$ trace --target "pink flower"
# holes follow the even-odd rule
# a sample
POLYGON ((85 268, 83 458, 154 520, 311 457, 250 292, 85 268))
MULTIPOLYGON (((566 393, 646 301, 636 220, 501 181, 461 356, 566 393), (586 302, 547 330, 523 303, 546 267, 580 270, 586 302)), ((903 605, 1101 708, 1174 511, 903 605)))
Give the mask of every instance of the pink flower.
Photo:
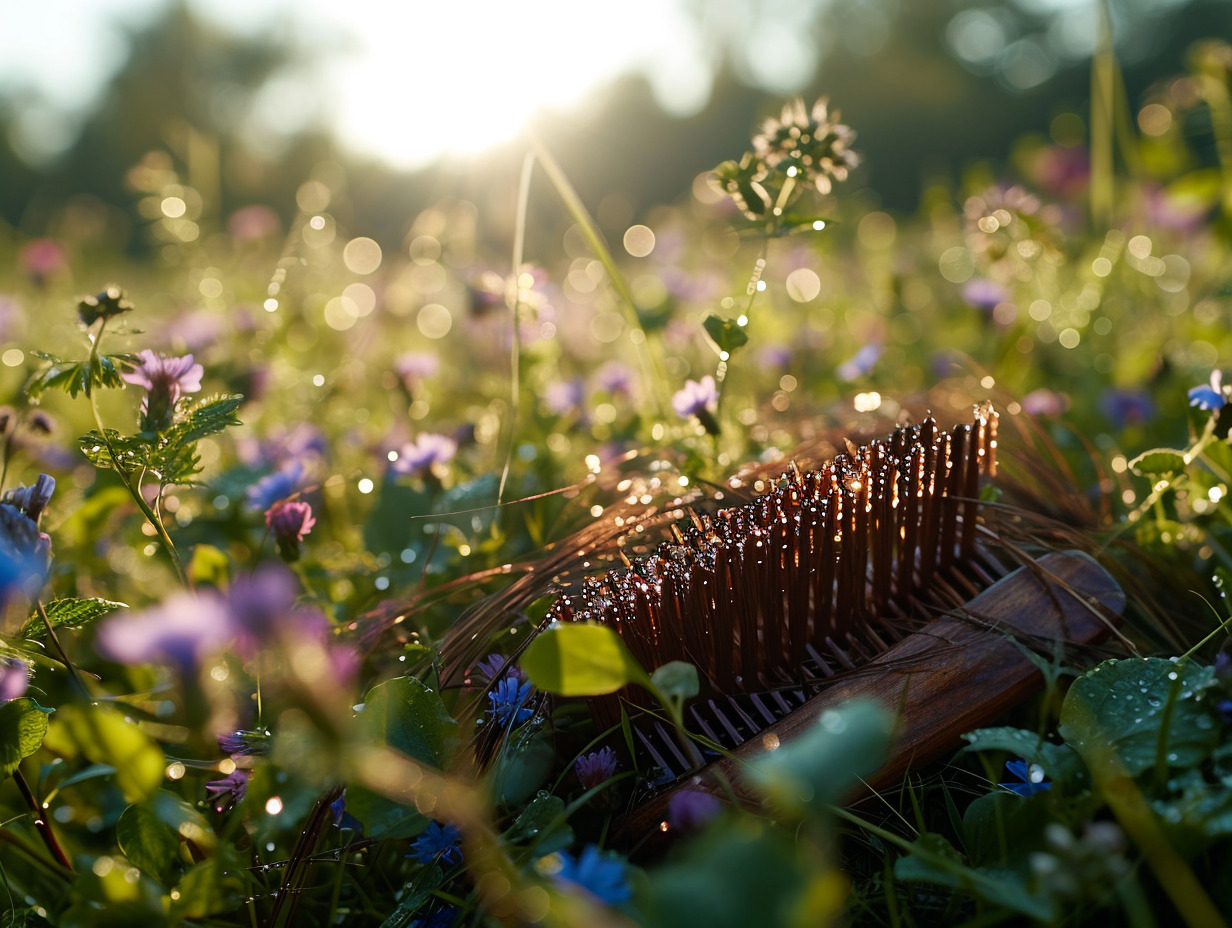
POLYGON ((28 688, 30 676, 30 665, 21 660, 13 658, 0 658, 0 704, 22 696, 28 688))
POLYGON ((449 462, 455 455, 457 448, 457 442, 445 435, 433 433, 420 433, 413 442, 402 444, 391 464, 391 471, 400 474, 417 474, 429 471, 435 466, 449 462))
POLYGON ((146 388, 147 394, 141 404, 142 428, 148 431, 161 431, 170 425, 175 406, 183 394, 200 391, 204 367, 193 362, 193 355, 189 354, 182 357, 166 357, 147 349, 140 353, 141 362, 135 370, 122 376, 127 383, 146 388))
POLYGON ((310 504, 297 500, 284 499, 274 503, 265 513, 265 521, 278 546, 280 554, 289 562, 298 558, 300 544, 316 523, 310 504))

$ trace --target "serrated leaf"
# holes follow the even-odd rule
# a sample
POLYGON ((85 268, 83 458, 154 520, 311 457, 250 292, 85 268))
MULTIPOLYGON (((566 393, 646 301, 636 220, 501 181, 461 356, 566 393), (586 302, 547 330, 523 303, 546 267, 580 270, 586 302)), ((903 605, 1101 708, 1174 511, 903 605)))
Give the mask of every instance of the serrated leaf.
POLYGON ((48 729, 50 710, 40 706, 30 697, 20 697, 0 705, 0 779, 7 778, 16 770, 21 760, 35 753, 41 746, 48 729))
POLYGON ((733 320, 725 319, 712 313, 707 315, 703 322, 703 326, 707 334, 720 350, 730 353, 748 342, 748 336, 744 329, 733 320))
POLYGON ((1157 448, 1142 453, 1129 462, 1129 467, 1136 473, 1143 476, 1166 476, 1183 472, 1186 466, 1184 454, 1174 449, 1162 448, 1157 448))
POLYGON ((196 444, 200 439, 220 432, 229 427, 241 424, 234 414, 245 399, 239 395, 223 395, 209 397, 180 411, 174 424, 159 436, 148 461, 149 468, 164 485, 192 483, 191 478, 201 470, 200 457, 196 450, 196 444))
MULTIPOLYGON (((47 618, 53 628, 82 629, 98 619, 118 609, 128 608, 127 604, 98 598, 81 599, 67 598, 50 602, 46 607, 47 618)), ((30 618, 20 632, 20 638, 41 638, 46 632, 46 625, 37 614, 30 618)))
POLYGON ((111 428, 107 428, 101 433, 96 430, 91 430, 77 440, 84 455, 94 466, 103 469, 116 469, 117 461, 121 470, 126 473, 137 473, 148 468, 151 451, 151 447, 147 440, 138 436, 128 437, 111 428), (113 461, 112 450, 116 454, 113 461))

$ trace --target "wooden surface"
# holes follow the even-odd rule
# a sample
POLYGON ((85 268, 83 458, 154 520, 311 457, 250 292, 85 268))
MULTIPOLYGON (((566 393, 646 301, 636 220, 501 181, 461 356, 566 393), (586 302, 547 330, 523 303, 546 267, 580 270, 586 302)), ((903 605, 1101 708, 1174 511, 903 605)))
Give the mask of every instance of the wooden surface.
POLYGON ((783 743, 813 726, 823 712, 856 698, 876 700, 898 716, 896 735, 888 760, 868 784, 872 789, 896 785, 908 768, 924 766, 960 745, 962 734, 988 725, 1040 686, 1042 676, 1022 650, 1033 643, 1047 654, 1058 640, 1072 646, 1092 644, 1102 639, 1125 605, 1125 596, 1115 581, 1097 562, 1084 554, 1056 552, 1015 571, 970 601, 960 615, 941 617, 906 638, 854 674, 835 684, 734 751, 735 759, 723 758, 628 813, 617 823, 616 843, 645 852, 671 836, 664 831, 667 805, 672 792, 684 788, 718 790, 712 773, 719 768, 744 801, 755 804, 756 796, 743 785, 740 769, 766 749, 767 744, 783 743))

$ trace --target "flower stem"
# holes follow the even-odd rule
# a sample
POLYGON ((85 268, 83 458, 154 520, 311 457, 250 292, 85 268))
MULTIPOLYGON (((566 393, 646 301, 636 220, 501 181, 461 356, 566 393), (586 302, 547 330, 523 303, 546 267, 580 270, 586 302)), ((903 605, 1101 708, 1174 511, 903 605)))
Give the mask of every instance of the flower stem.
POLYGON ((12 776, 26 804, 31 811, 34 825, 50 854, 61 866, 71 872, 73 868, 71 863, 55 835, 42 807, 19 768, 13 771, 12 776))

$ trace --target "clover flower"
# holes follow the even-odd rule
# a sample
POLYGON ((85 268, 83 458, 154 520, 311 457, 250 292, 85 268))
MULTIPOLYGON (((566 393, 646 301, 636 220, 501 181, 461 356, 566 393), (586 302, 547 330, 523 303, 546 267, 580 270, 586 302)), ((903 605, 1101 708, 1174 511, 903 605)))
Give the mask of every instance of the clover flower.
POLYGON ((212 793, 216 811, 223 812, 233 807, 245 798, 251 775, 247 769, 236 769, 231 773, 218 780, 207 782, 205 785, 207 790, 212 793))
POLYGON ((1006 769, 1016 780, 1011 782, 997 784, 1001 787, 1015 793, 1020 796, 1027 797, 1039 792, 1051 789, 1051 783, 1046 780, 1043 769, 1035 764, 1029 764, 1024 760, 1006 761, 1006 769))
POLYGON ((395 473, 407 475, 420 474, 431 471, 435 466, 448 463, 454 456, 457 450, 457 442, 447 436, 434 433, 420 433, 413 442, 404 443, 393 455, 389 469, 395 473))
POLYGON ((272 505, 264 514, 267 527, 275 539, 280 555, 289 562, 297 560, 299 555, 299 545, 316 523, 311 506, 306 502, 295 500, 280 500, 272 505))
POLYGON ((491 706, 487 710, 502 727, 512 724, 519 725, 529 720, 533 714, 533 710, 525 705, 530 698, 533 690, 532 683, 522 682, 515 678, 507 676, 487 695, 491 706))
POLYGON ((146 431, 164 431, 171 423, 175 406, 184 394, 198 392, 201 388, 201 379, 204 372, 201 365, 194 363, 192 353, 181 357, 166 357, 147 349, 140 353, 141 362, 134 371, 121 375, 125 381, 134 385, 144 387, 147 391, 140 408, 142 429, 146 431))
POLYGON ((584 891, 605 904, 618 905, 629 900, 632 896, 624 861, 619 856, 603 852, 594 844, 586 846, 577 858, 565 852, 559 852, 540 859, 536 867, 559 884, 584 891))
POLYGON ((410 856, 418 862, 425 865, 438 861, 444 865, 451 866, 461 862, 462 858, 462 851, 460 846, 461 834, 458 828, 450 824, 442 825, 433 820, 412 844, 410 856))
POLYGON ((1232 386, 1225 387, 1222 382, 1222 371, 1213 369, 1208 384, 1200 385, 1192 388, 1188 391, 1189 405, 1208 411, 1219 411, 1227 402, 1229 397, 1232 393, 1232 386))
POLYGON ((613 776, 618 766, 618 759, 612 747, 604 746, 598 751, 589 753, 579 758, 575 764, 575 771, 582 786, 586 789, 591 789, 605 782, 613 776))
POLYGON ((22 696, 28 688, 30 676, 30 666, 24 661, 14 658, 6 658, 0 657, 0 705, 22 696))
POLYGON ((798 96, 785 105, 779 118, 767 120, 753 140, 754 155, 768 170, 811 181, 820 194, 830 194, 834 180, 841 182, 847 179, 849 171, 859 164, 859 156, 848 148, 855 137, 854 131, 838 121, 838 112, 830 116, 827 99, 819 99, 810 110, 798 96))

